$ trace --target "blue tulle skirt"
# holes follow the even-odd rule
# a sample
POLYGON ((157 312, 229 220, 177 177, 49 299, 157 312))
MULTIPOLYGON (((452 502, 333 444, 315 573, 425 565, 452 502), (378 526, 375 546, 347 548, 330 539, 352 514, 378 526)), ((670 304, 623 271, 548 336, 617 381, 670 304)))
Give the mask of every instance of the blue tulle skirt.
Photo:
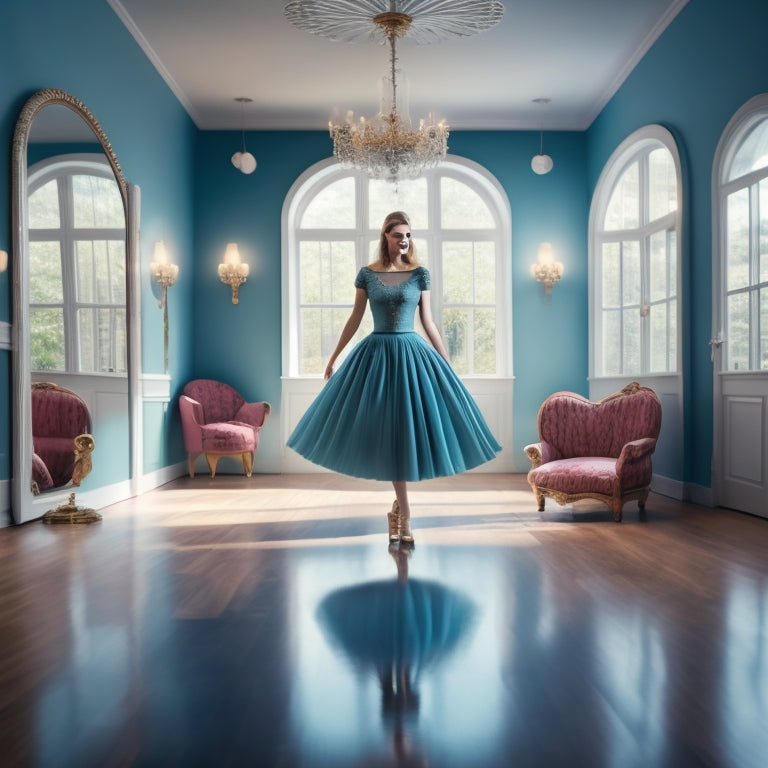
POLYGON ((474 401, 449 364, 416 332, 394 333, 374 332, 358 343, 303 416, 288 441, 287 445, 312 462, 343 474, 363 478, 394 481, 413 481, 457 474, 480 465, 494 458, 500 447, 491 433, 474 401))

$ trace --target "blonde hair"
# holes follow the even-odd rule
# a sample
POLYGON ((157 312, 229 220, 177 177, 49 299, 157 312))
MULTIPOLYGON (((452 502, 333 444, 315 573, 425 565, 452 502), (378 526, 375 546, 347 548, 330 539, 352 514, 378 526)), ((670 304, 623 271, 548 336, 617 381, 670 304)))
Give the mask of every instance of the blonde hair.
MULTIPOLYGON (((391 264, 386 236, 393 228, 400 225, 404 225, 410 228, 411 226, 409 218, 405 212, 399 211, 388 213, 383 223, 381 230, 379 245, 379 260, 384 267, 389 267, 391 264)), ((412 239, 410 239, 407 253, 402 256, 402 260, 407 264, 415 266, 418 265, 414 249, 414 244, 412 239)))

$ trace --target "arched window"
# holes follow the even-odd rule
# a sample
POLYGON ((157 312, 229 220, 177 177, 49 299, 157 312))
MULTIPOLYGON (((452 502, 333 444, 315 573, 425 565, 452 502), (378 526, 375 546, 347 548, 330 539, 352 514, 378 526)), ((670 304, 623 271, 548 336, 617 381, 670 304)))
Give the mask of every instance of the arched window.
MULTIPOLYGON (((284 372, 290 376, 320 376, 351 310, 354 297, 354 279, 358 270, 375 259, 381 223, 391 210, 405 210, 410 216, 418 260, 431 271, 432 312, 442 332, 455 370, 463 376, 507 376, 511 374, 510 269, 510 219, 507 199, 495 180, 479 166, 453 157, 421 178, 393 183, 374 180, 329 160, 311 168, 295 185, 285 205, 286 250, 284 254, 284 336, 289 342, 285 347, 284 372)), ((369 312, 357 336, 370 332, 372 324, 369 312)))
POLYGON ((744 115, 732 124, 723 139, 716 164, 716 222, 719 226, 721 316, 723 345, 722 369, 728 371, 749 371, 768 370, 768 96, 752 100, 744 115))
POLYGON ((635 377, 678 373, 680 368, 680 308, 679 295, 680 273, 681 185, 680 160, 673 137, 662 126, 648 126, 631 135, 614 153, 604 168, 595 190, 590 216, 591 308, 591 370, 594 377, 635 377))
MULTIPOLYGON (((430 270, 432 313, 445 341, 453 365, 476 400, 494 434, 503 446, 513 445, 512 411, 513 391, 511 343, 511 217, 508 199, 498 182, 480 165, 453 155, 418 179, 393 183, 373 180, 330 159, 310 167, 293 185, 283 205, 282 321, 283 359, 282 416, 283 443, 322 386, 322 372, 353 306, 356 271, 375 259, 381 224, 389 211, 404 210, 410 217, 418 261, 430 270)), ((291 451, 285 451, 282 472, 306 472, 318 469, 291 451)), ((506 450, 479 471, 513 471, 515 464, 512 450, 506 450)), ((371 332, 372 322, 369 310, 357 335, 371 332)))
POLYGON ((31 367, 32 371, 52 371, 70 373, 127 374, 126 322, 125 221, 122 199, 112 169, 101 155, 72 155, 53 158, 35 165, 29 175, 30 334, 31 367))

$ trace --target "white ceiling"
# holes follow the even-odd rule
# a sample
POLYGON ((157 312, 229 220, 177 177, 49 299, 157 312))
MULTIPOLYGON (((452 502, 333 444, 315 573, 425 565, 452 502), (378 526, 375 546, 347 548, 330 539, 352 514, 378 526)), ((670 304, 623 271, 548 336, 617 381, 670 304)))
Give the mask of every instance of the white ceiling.
MULTIPOLYGON (((503 0, 505 12, 500 24, 477 36, 421 46, 398 43, 398 58, 410 81, 410 112, 412 119, 434 112, 438 119, 445 118, 452 129, 586 130, 637 63, 688 0, 503 0), (532 100, 544 98, 552 100, 542 105, 532 100)), ((388 69, 389 49, 382 45, 338 43, 297 29, 283 17, 284 0, 108 0, 200 130, 324 129, 336 109, 336 117, 352 109, 359 115, 373 116, 378 108, 378 80, 388 69), (238 96, 254 100, 243 108, 234 99, 238 96)))

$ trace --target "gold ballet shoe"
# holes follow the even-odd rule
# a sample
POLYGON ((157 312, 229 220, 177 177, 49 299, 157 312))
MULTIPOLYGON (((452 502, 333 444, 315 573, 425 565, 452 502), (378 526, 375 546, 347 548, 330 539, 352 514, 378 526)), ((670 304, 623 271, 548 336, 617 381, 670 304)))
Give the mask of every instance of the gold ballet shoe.
POLYGON ((410 519, 404 519, 398 515, 399 523, 399 539, 402 544, 413 545, 414 543, 414 538, 410 529, 410 519))
POLYGON ((400 528, 399 505, 396 499, 392 506, 392 510, 387 515, 389 539, 392 542, 396 542, 400 540, 400 528))

